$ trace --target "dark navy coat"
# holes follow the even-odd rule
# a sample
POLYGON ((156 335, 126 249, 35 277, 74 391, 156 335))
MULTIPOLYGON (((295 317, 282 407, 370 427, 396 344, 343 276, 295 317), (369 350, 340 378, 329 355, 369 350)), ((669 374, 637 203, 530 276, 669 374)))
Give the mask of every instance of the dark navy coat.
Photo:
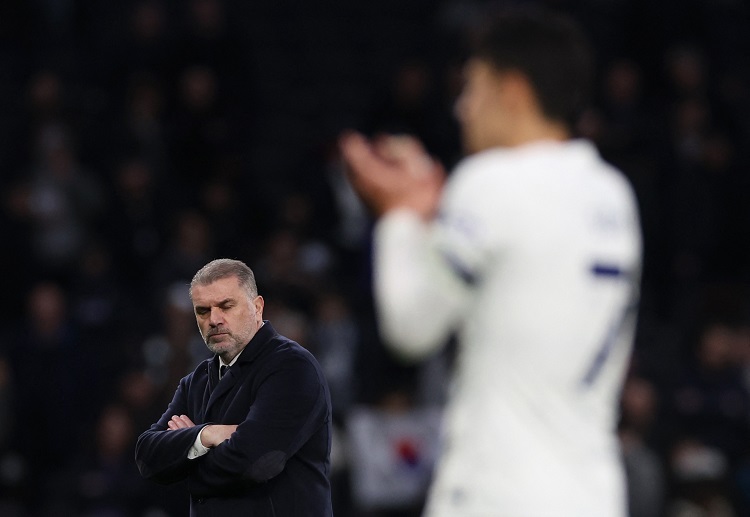
POLYGON ((182 379, 171 403, 163 416, 137 439, 136 462, 143 477, 165 484, 188 479, 191 501, 191 517, 218 516, 330 517, 332 513, 329 477, 332 424, 330 394, 320 366, 312 355, 298 344, 279 335, 267 321, 258 331, 225 376, 218 381, 218 356, 201 363, 196 370, 182 379), (239 425, 232 437, 199 458, 189 460, 188 454, 201 428, 210 423, 239 425), (188 429, 168 430, 167 423, 172 416, 186 414, 197 426, 188 429))

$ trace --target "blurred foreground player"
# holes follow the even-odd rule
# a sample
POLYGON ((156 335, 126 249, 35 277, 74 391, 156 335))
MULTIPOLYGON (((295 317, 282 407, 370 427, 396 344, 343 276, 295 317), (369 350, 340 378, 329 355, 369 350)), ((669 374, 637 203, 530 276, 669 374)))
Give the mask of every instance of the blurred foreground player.
POLYGON ((635 198, 623 175, 604 162, 590 142, 572 139, 570 122, 581 108, 592 72, 589 50, 575 25, 564 17, 538 12, 509 12, 493 20, 479 37, 465 69, 466 83, 456 106, 468 155, 443 185, 444 173, 415 139, 388 136, 372 142, 357 134, 342 135, 341 148, 351 170, 353 185, 379 217, 375 230, 375 295, 383 338, 401 355, 418 359, 438 350, 455 331, 460 345, 453 388, 446 415, 445 442, 425 512, 431 517, 625 517, 625 485, 615 432, 618 400, 632 344, 641 261, 640 231, 635 198))
POLYGON ((137 439, 136 460, 142 476, 164 484, 187 479, 191 497, 190 516, 225 516, 332 517, 330 485, 331 407, 329 391, 321 369, 312 355, 298 344, 278 334, 268 321, 263 320, 264 299, 258 294, 253 272, 241 261, 219 258, 198 271, 191 282, 190 293, 201 336, 215 356, 200 364, 195 371, 181 380, 173 399, 163 416, 137 439))

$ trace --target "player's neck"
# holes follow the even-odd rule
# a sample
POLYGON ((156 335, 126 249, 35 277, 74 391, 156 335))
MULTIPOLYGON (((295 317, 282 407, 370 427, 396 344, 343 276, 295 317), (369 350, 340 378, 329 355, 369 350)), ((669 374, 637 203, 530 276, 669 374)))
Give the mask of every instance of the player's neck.
POLYGON ((539 141, 565 141, 571 138, 571 134, 569 128, 564 123, 548 119, 543 117, 530 116, 521 118, 514 123, 513 130, 505 137, 504 147, 516 147, 525 145, 539 141))

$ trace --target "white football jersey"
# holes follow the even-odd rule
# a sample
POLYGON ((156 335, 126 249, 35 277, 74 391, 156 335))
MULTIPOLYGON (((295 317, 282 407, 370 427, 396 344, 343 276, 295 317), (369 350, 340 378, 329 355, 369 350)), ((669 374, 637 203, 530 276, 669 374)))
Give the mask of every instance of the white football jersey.
POLYGON ((461 161, 448 180, 437 219, 428 225, 410 211, 393 211, 378 221, 375 237, 375 292, 382 335, 395 352, 418 359, 440 348, 454 331, 459 339, 458 356, 446 414, 443 448, 428 502, 427 513, 430 517, 625 517, 626 511, 625 482, 615 430, 619 397, 632 345, 641 262, 641 240, 636 201, 626 178, 603 160, 590 142, 576 140, 564 142, 538 142, 517 148, 487 150, 461 161))

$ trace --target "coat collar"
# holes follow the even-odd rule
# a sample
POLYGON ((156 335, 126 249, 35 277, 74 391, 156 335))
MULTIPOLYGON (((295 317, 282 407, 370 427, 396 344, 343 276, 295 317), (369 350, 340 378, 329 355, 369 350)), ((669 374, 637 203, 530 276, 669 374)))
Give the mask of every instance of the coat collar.
POLYGON ((209 363, 209 382, 211 386, 211 395, 208 405, 209 407, 223 394, 236 383, 239 378, 239 372, 243 366, 253 362, 263 351, 267 349, 267 344, 273 339, 278 336, 278 333, 273 327, 268 320, 264 320, 264 324, 251 339, 245 347, 239 356, 236 363, 228 371, 224 378, 219 381, 218 376, 220 360, 217 354, 209 363))
MULTIPOLYGON (((256 359, 265 348, 265 345, 274 338, 279 335, 268 320, 264 320, 264 323, 245 347, 236 364, 246 364, 251 362, 256 359)), ((218 365, 218 356, 216 361, 218 365)))

